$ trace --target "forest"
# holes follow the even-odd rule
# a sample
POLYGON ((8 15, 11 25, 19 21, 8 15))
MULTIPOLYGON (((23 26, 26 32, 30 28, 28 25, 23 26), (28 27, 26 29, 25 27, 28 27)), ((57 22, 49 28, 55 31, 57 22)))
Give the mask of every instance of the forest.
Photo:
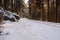
POLYGON ((60 23, 60 0, 29 0, 28 3, 28 8, 25 2, 23 1, 25 0, 0 0, 0 7, 1 7, 5 10, 6 10, 17 13, 19 15, 21 16, 19 17, 25 17, 31 19, 44 21, 51 22, 60 23))

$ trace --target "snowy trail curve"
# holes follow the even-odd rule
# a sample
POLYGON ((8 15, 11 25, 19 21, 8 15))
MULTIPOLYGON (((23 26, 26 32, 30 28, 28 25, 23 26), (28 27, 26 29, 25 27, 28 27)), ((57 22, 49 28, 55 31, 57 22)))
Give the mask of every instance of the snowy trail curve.
MULTIPOLYGON (((5 37, 4 40, 60 40, 60 28, 59 28, 51 26, 49 26, 52 24, 55 26, 57 24, 49 23, 50 24, 50 25, 46 25, 47 24, 48 24, 48 23, 48 22, 43 23, 43 22, 36 21, 22 18, 22 19, 18 21, 20 22, 13 22, 15 23, 11 22, 8 23, 7 21, 6 24, 3 26, 7 27, 5 28, 11 33, 5 37)), ((60 26, 60 25, 59 24, 59 26, 60 26)))

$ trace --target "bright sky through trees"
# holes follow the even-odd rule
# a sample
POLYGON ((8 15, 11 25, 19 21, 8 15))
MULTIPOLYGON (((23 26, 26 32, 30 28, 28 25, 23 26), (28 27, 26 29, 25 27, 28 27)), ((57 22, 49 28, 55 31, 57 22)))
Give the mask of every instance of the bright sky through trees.
POLYGON ((28 1, 30 0, 25 0, 25 2, 27 5, 28 7, 28 1))

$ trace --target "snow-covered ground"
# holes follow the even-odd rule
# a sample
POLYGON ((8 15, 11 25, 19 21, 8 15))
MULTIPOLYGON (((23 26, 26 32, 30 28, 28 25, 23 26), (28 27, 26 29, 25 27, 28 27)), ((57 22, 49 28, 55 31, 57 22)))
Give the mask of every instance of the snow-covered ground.
POLYGON ((33 20, 30 20, 26 18, 22 18, 18 21, 20 22, 11 22, 7 21, 3 26, 5 27, 5 32, 8 31, 10 33, 8 35, 4 35, 0 36, 0 40, 4 40, 2 39, 7 40, 60 40, 60 24, 56 23, 45 22, 33 20))

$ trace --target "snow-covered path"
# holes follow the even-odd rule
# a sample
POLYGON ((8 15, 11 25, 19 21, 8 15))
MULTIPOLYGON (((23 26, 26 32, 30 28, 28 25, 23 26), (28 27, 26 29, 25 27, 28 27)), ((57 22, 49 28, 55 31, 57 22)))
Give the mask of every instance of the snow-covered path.
POLYGON ((55 24, 52 23, 39 21, 30 20, 25 18, 21 18, 23 19, 19 20, 19 22, 12 22, 14 23, 10 22, 6 22, 6 24, 4 24, 4 28, 5 26, 7 31, 8 30, 9 31, 9 35, 5 36, 1 37, 3 36, 0 36, 0 40, 2 38, 5 40, 60 40, 60 24, 57 24, 53 23, 55 24))

